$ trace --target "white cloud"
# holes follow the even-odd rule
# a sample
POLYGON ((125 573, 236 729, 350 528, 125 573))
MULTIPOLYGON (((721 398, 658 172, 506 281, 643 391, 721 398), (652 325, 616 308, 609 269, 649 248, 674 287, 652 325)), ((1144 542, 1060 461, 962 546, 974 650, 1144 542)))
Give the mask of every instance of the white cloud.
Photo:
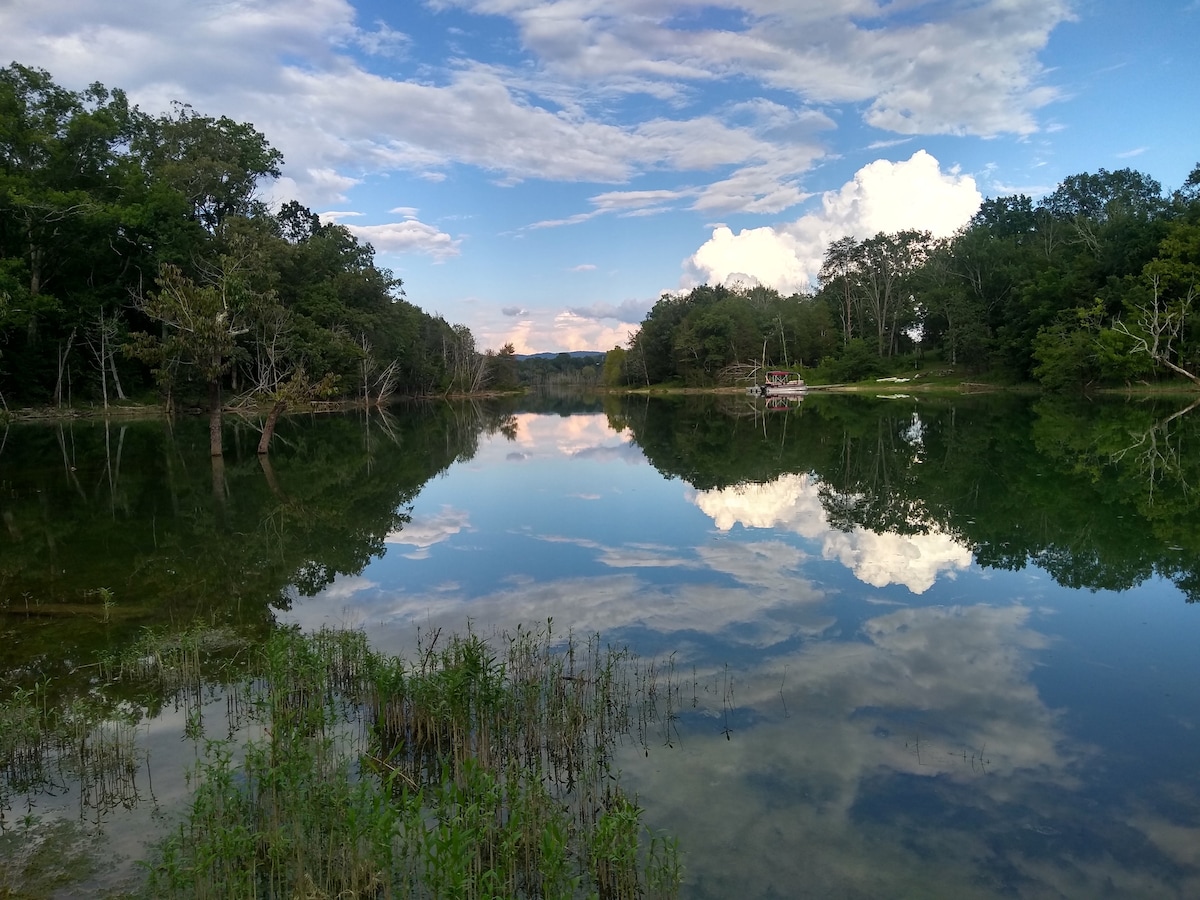
POLYGON ((901 133, 1024 134, 1037 130, 1033 114, 1058 94, 1042 83, 1046 73, 1036 58, 1056 26, 1072 17, 1068 0, 993 0, 972 4, 903 3, 886 5, 846 0, 834 3, 797 3, 778 0, 714 0, 702 6, 727 11, 742 24, 723 29, 690 27, 686 21, 693 5, 663 0, 581 0, 548 4, 531 0, 444 0, 439 4, 510 17, 521 31, 522 41, 555 78, 611 91, 639 90, 657 97, 683 94, 688 86, 741 77, 790 92, 813 103, 860 103, 866 123, 901 133))
POLYGON ((810 263, 802 258, 802 249, 789 234, 768 226, 743 230, 736 234, 727 226, 719 226, 714 230, 710 239, 686 262, 690 272, 696 274, 692 282, 726 283, 734 275, 751 275, 761 283, 788 293, 805 290, 813 274, 810 263))
POLYGON ((615 346, 626 342, 629 332, 636 326, 630 322, 611 325, 601 320, 583 317, 569 311, 562 311, 554 315, 552 332, 554 337, 550 338, 547 346, 561 347, 567 350, 588 350, 615 346))
POLYGON ((402 222, 363 226, 353 225, 346 226, 355 236, 372 244, 377 251, 385 253, 419 253, 430 256, 439 261, 460 255, 461 240, 455 239, 433 226, 414 220, 407 220, 402 222))
MULTIPOLYGON (((391 211, 407 216, 403 221, 373 225, 359 225, 351 223, 343 223, 345 228, 362 241, 369 243, 380 253, 402 254, 417 253, 429 256, 440 262, 461 254, 461 242, 434 226, 421 222, 415 218, 416 210, 408 207, 399 207, 391 211)), ((321 218, 327 221, 337 222, 342 219, 363 216, 361 212, 347 211, 327 211, 320 214, 321 218)))
POLYGON ((411 37, 401 32, 395 31, 382 21, 376 21, 374 31, 360 31, 353 37, 353 42, 369 54, 392 57, 402 55, 406 52, 412 41, 411 37))
POLYGON ((561 352, 579 350, 601 351, 625 345, 654 301, 628 301, 619 305, 602 304, 558 310, 533 310, 515 306, 503 307, 498 311, 503 318, 488 314, 481 315, 472 327, 480 347, 498 347, 511 342, 518 353, 532 353, 553 350, 561 352), (519 321, 513 325, 514 310, 519 311, 519 321))
MULTIPOLYGON (((936 236, 949 235, 968 220, 978 209, 983 199, 972 176, 960 174, 955 168, 943 174, 938 160, 924 150, 918 150, 908 160, 894 163, 881 159, 862 168, 836 195, 827 192, 823 198, 821 223, 833 223, 844 234, 866 237, 882 231, 891 232, 906 228, 928 229, 936 236)), ((799 228, 798 233, 809 233, 809 228, 799 228)))
POLYGON ((799 160, 793 159, 790 165, 775 163, 742 167, 726 178, 712 183, 701 190, 692 208, 704 212, 776 213, 803 202, 809 195, 801 191, 794 179, 796 173, 806 170, 811 165, 811 159, 799 160))
MULTIPOLYGON (((159 0, 81 6, 68 0, 8 5, 0 55, 47 67, 62 83, 80 87, 96 79, 124 88, 148 111, 161 111, 175 98, 193 102, 198 109, 253 122, 286 156, 286 186, 307 205, 335 202, 370 175, 400 170, 437 181, 454 162, 486 169, 507 183, 529 178, 617 183, 661 170, 713 172, 713 180, 633 208, 638 215, 687 197, 696 209, 775 213, 805 198, 796 179, 827 151, 815 135, 835 125, 824 109, 831 103, 855 102, 870 124, 902 133, 1030 133, 1033 112, 1051 98, 1036 57, 1052 28, 1070 16, 1065 0, 990 0, 977 4, 799 4, 765 0, 717 0, 704 6, 732 13, 724 31, 687 23, 693 6, 665 0, 579 0, 547 4, 530 0, 463 0, 433 4, 511 18, 520 32, 526 58, 513 67, 460 58, 435 71, 389 78, 366 70, 352 57, 352 49, 380 56, 410 50, 411 38, 381 22, 356 22, 357 9, 345 0, 277 0, 255 4, 215 5, 159 0), (634 92, 687 103, 689 89, 733 81, 789 91, 796 103, 754 98, 688 117, 622 117, 609 102, 634 92)), ((411 227, 376 235, 399 246, 429 243, 411 227)), ((601 200, 593 212, 561 221, 578 221, 611 209, 601 200)))
POLYGON ((943 173, 938 160, 922 149, 907 160, 894 163, 880 159, 862 168, 841 189, 824 193, 819 209, 783 226, 746 229, 735 234, 726 226, 717 227, 710 238, 685 263, 684 286, 702 282, 725 282, 733 272, 753 275, 762 283, 787 293, 809 289, 820 269, 826 247, 832 240, 849 235, 861 239, 883 232, 911 229, 929 230, 936 236, 947 236, 967 222, 983 201, 973 178, 953 170, 943 173))

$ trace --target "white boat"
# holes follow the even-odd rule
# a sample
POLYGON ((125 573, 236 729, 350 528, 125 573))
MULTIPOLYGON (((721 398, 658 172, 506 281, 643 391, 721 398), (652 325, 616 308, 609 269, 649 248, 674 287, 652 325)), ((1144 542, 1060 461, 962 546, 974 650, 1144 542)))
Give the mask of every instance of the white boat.
POLYGON ((764 383, 757 387, 757 393, 763 396, 794 396, 804 394, 807 389, 806 382, 793 372, 782 370, 773 370, 766 373, 764 383))

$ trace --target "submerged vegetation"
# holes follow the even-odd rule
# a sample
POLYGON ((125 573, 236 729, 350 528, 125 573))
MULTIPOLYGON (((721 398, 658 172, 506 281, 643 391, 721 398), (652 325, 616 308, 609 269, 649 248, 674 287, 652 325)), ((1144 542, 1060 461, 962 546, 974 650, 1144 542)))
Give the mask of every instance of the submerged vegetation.
MULTIPOLYGON (((676 842, 647 828, 635 799, 621 789, 612 759, 618 742, 645 729, 656 688, 629 651, 602 646, 598 638, 558 641, 548 627, 490 637, 427 635, 412 662, 373 651, 358 630, 279 631, 259 646, 201 628, 174 635, 152 633, 97 668, 97 690, 62 713, 40 688, 14 693, 1 705, 4 809, 19 795, 72 773, 95 787, 89 799, 99 823, 105 809, 137 795, 136 703, 110 703, 109 693, 165 695, 184 712, 186 736, 196 742, 197 760, 189 774, 190 798, 178 823, 155 848, 136 893, 157 897, 576 897, 676 897, 682 876, 676 842)), ((0 863, 0 876, 12 879, 29 863, 28 842, 8 847, 0 863)))

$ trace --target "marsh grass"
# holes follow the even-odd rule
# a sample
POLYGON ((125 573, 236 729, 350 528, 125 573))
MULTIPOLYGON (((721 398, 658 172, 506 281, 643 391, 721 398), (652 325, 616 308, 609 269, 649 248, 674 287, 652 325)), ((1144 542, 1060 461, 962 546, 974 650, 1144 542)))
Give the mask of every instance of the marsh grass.
POLYGON ((70 784, 78 789, 80 821, 91 820, 98 827, 116 807, 130 808, 142 798, 137 776, 143 756, 137 747, 137 723, 140 716, 106 701, 102 696, 80 696, 62 704, 49 701, 44 683, 16 689, 0 705, 0 832, 10 826, 14 798, 43 792, 64 793, 70 784))
MULTIPOLYGON (((193 794, 185 816, 148 865, 147 893, 157 897, 376 898, 673 897, 682 877, 675 842, 647 830, 636 802, 621 790, 613 766, 613 750, 641 720, 648 680, 627 651, 603 647, 598 639, 556 641, 548 627, 489 637, 424 635, 412 662, 374 652, 357 631, 281 632, 242 657, 243 675, 228 685, 226 736, 201 738, 200 758, 190 776, 193 794)), ((181 652, 178 663, 188 671, 203 660, 181 652)), ((179 675, 179 685, 194 685, 190 676, 179 675)))

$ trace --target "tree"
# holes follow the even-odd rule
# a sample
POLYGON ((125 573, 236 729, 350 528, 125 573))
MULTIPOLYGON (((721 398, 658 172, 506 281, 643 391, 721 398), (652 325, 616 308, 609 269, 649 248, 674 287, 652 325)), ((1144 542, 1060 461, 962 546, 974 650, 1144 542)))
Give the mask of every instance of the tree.
POLYGON ((278 395, 301 371, 334 377, 342 392, 354 393, 365 362, 369 362, 371 403, 393 390, 431 394, 450 385, 445 346, 470 344, 472 353, 455 358, 460 363, 473 359, 474 340, 406 301, 401 280, 375 264, 373 249, 340 225, 323 223, 311 211, 293 201, 272 217, 255 196, 262 181, 279 176, 282 157, 251 124, 201 114, 179 103, 168 114, 151 117, 130 106, 123 92, 95 84, 80 93, 57 86, 47 72, 14 64, 0 69, 0 394, 23 404, 78 399, 108 403, 112 395, 134 394, 156 378, 172 402, 194 384, 208 391, 229 389, 239 403, 278 395), (203 342, 187 316, 210 305, 209 291, 231 303, 226 315, 240 323, 221 345, 214 365, 207 349, 192 355, 203 342), (119 357, 115 351, 131 341, 135 352, 119 357))
POLYGON ((932 243, 930 232, 907 230, 891 234, 881 233, 861 243, 859 250, 858 289, 861 293, 862 303, 875 326, 878 356, 892 356, 898 351, 897 340, 900 334, 914 319, 914 291, 913 275, 925 260, 932 243))
POLYGON ((69 91, 55 84, 47 72, 15 64, 0 69, 0 262, 6 282, 17 281, 20 290, 5 289, 9 302, 5 339, 11 372, 21 393, 36 394, 54 384, 56 399, 61 399, 63 380, 70 377, 70 351, 77 335, 95 329, 97 320, 115 318, 125 297, 120 283, 131 261, 121 227, 139 178, 124 150, 143 117, 129 105, 124 94, 95 83, 82 92, 69 91))
POLYGON ((1200 385, 1200 350, 1191 333, 1190 316, 1200 280, 1200 224, 1177 222, 1161 245, 1159 256, 1145 266, 1141 280, 1143 291, 1130 291, 1125 297, 1125 310, 1131 319, 1119 319, 1113 328, 1133 341, 1133 353, 1144 353, 1155 363, 1200 385))
POLYGON ((248 123, 240 123, 223 116, 215 119, 198 113, 188 104, 175 102, 172 113, 147 122, 134 144, 134 149, 142 155, 151 174, 175 190, 187 200, 194 218, 210 233, 215 234, 231 215, 248 216, 258 211, 255 198, 257 187, 262 178, 278 178, 283 158, 279 151, 271 147, 265 136, 248 123))
POLYGON ((962 259, 957 253, 954 240, 941 240, 935 245, 920 272, 920 304, 922 312, 922 343, 932 346, 941 346, 946 360, 953 364, 968 360, 980 367, 986 359, 987 327, 985 308, 975 287, 981 286, 982 278, 964 278, 959 266, 962 259))
POLYGON ((603 369, 603 383, 609 387, 617 387, 623 383, 625 375, 625 366, 627 355, 627 351, 619 345, 614 347, 605 354, 603 369))
POLYGON ((291 403, 308 401, 329 396, 334 390, 334 377, 329 373, 320 382, 314 383, 309 380, 303 368, 301 367, 294 370, 290 378, 279 386, 272 394, 273 403, 266 418, 257 449, 257 453, 260 457, 268 454, 273 435, 279 418, 291 403))
POLYGON ((861 264, 861 256, 859 244, 852 236, 846 236, 832 242, 826 250, 823 264, 818 277, 823 289, 827 290, 830 296, 836 298, 836 305, 842 327, 843 344, 848 344, 854 337, 855 284, 857 273, 861 264))
POLYGON ((222 456, 222 377, 229 369, 238 337, 249 332, 256 296, 247 289, 233 265, 221 272, 210 284, 198 285, 173 266, 164 263, 156 280, 158 290, 150 293, 140 302, 141 312, 164 327, 162 338, 143 333, 137 336, 136 352, 153 364, 160 382, 171 396, 180 368, 191 368, 208 387, 210 415, 210 451, 213 456, 222 456))
POLYGON ((985 199, 969 223, 968 230, 982 230, 995 238, 1014 238, 1021 239, 1033 232, 1036 227, 1036 212, 1030 197, 1022 194, 985 199))
POLYGON ((1098 356, 1098 337, 1103 321, 1103 309, 1094 307, 1065 313, 1059 322, 1039 330, 1034 342, 1033 355, 1037 362, 1032 374, 1045 386, 1058 391, 1075 386, 1083 391, 1100 376, 1101 368, 1098 356))
POLYGON ((1132 353, 1144 353, 1156 364, 1188 379, 1200 387, 1200 376, 1193 366, 1185 366, 1186 360, 1182 355, 1183 341, 1196 292, 1194 285, 1190 285, 1183 296, 1172 299, 1166 296, 1164 279, 1160 273, 1149 273, 1147 277, 1150 289, 1150 298, 1142 302, 1132 301, 1128 308, 1133 317, 1132 326, 1128 320, 1119 320, 1114 323, 1114 330, 1132 340, 1132 353))

